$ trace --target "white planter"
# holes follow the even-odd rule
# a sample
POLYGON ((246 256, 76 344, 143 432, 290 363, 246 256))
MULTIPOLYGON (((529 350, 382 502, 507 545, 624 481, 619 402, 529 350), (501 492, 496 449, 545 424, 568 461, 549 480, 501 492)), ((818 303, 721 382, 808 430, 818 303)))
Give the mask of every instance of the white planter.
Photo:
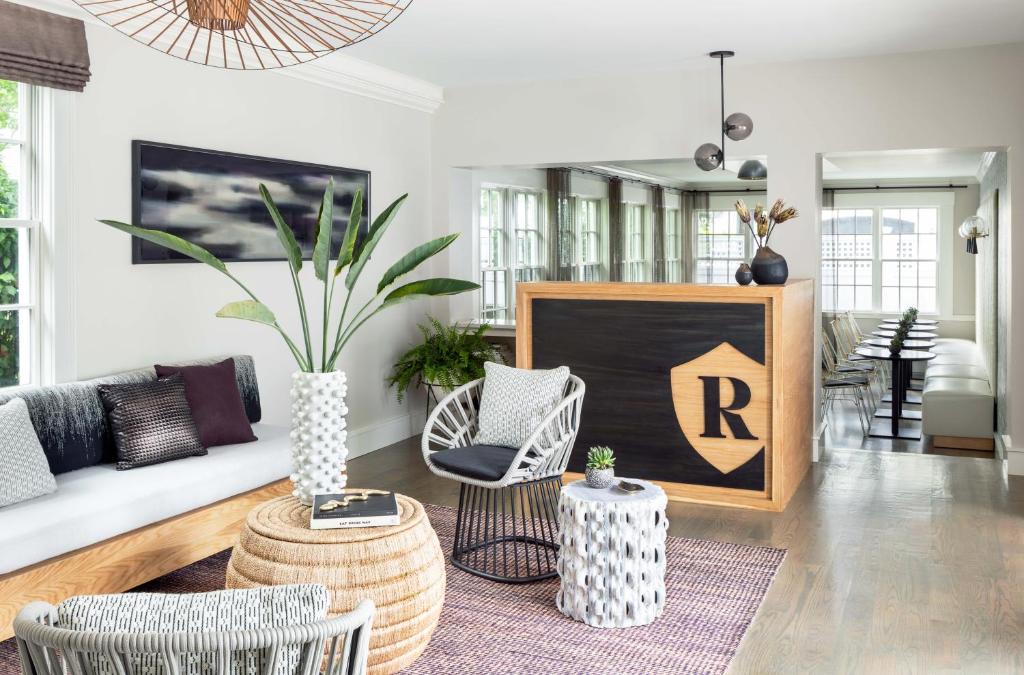
POLYGON ((293 495, 303 504, 312 505, 314 495, 320 493, 336 493, 342 491, 347 483, 346 461, 347 457, 346 405, 344 400, 347 390, 345 373, 338 371, 327 373, 294 372, 292 376, 291 400, 292 404, 291 448, 294 473, 290 477, 293 484, 293 495))

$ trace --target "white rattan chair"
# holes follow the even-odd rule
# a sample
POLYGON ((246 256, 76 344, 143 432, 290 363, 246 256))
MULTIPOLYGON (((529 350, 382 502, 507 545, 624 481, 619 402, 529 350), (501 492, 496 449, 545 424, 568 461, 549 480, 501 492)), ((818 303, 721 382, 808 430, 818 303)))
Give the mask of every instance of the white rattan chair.
POLYGON ((235 661, 259 651, 264 651, 263 666, 258 675, 276 674, 285 647, 296 646, 300 649, 297 665, 288 675, 365 675, 374 604, 364 599, 352 612, 306 624, 253 630, 184 633, 95 633, 58 627, 56 607, 44 602, 34 602, 23 608, 13 622, 23 675, 93 675, 98 672, 108 672, 120 675, 144 675, 135 666, 137 660, 131 657, 151 655, 155 669, 143 668, 144 673, 156 672, 165 675, 180 675, 184 664, 201 656, 216 664, 216 675, 231 675, 235 661))
POLYGON ((577 436, 585 387, 581 378, 570 375, 562 400, 540 423, 519 449, 473 446, 477 434, 479 405, 484 383, 482 378, 458 388, 441 401, 428 418, 422 437, 423 457, 430 471, 438 476, 457 481, 461 484, 455 536, 451 560, 455 567, 488 579, 513 583, 529 582, 556 576, 557 507, 561 481, 577 436), (435 453, 458 448, 474 453, 497 453, 488 472, 457 473, 435 463, 435 453))

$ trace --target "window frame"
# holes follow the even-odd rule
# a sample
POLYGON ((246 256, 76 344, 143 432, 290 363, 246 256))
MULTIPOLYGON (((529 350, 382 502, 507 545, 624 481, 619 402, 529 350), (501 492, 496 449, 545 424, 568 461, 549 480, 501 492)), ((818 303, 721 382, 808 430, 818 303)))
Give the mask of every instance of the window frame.
POLYGON ((547 191, 539 189, 484 181, 480 183, 476 193, 475 228, 474 237, 477 245, 474 253, 478 278, 484 287, 484 274, 488 272, 503 272, 505 276, 505 295, 503 307, 485 308, 485 289, 481 288, 478 298, 476 315, 482 320, 490 322, 514 321, 515 317, 515 297, 518 271, 524 269, 535 269, 541 279, 548 277, 548 263, 546 254, 547 238, 549 234, 547 218, 547 191), (480 220, 480 208, 482 196, 486 192, 498 192, 501 196, 501 228, 487 228, 501 231, 503 254, 502 264, 495 267, 484 267, 480 254, 481 239, 484 228, 480 220), (517 195, 532 195, 536 197, 536 217, 538 237, 537 246, 538 260, 536 265, 522 265, 518 255, 517 232, 517 195), (502 317, 494 316, 499 313, 505 313, 502 317))
POLYGON ((683 283, 683 241, 684 237, 683 218, 683 211, 681 207, 665 207, 664 212, 664 252, 665 283, 683 283), (675 245, 671 246, 670 232, 675 241, 675 245), (669 227, 674 222, 674 228, 669 227))
POLYGON ((607 257, 606 236, 607 219, 606 214, 606 199, 594 195, 574 194, 571 198, 573 202, 573 259, 572 263, 573 279, 579 281, 599 281, 605 278, 605 265, 607 257), (597 259, 591 260, 584 253, 588 233, 597 237, 597 259), (583 214, 586 206, 592 206, 596 223, 592 225, 592 229, 584 229, 583 214))
POLYGON ((0 218, 0 228, 19 230, 18 277, 18 301, 13 303, 0 303, 0 312, 17 312, 19 316, 18 327, 19 338, 18 349, 19 382, 15 386, 20 386, 43 383, 42 364, 43 342, 40 304, 41 272, 40 244, 42 224, 38 218, 41 188, 40 181, 42 172, 37 164, 40 154, 38 141, 41 130, 40 101, 42 94, 38 87, 18 83, 18 128, 14 136, 0 136, 0 146, 14 145, 19 147, 18 210, 14 218, 0 218))
POLYGON ((623 281, 636 283, 650 281, 652 268, 650 215, 648 205, 641 202, 624 201, 623 206, 623 272, 622 276, 623 281), (632 252, 632 242, 636 233, 631 229, 638 221, 640 228, 639 237, 641 250, 639 257, 633 257, 632 252), (639 278, 635 277, 639 270, 639 278))
POLYGON ((948 318, 957 316, 953 310, 953 267, 956 253, 955 249, 956 237, 954 219, 955 215, 956 193, 950 190, 930 191, 880 191, 864 190, 836 192, 832 209, 846 209, 851 208, 872 209, 873 251, 872 310, 854 310, 854 316, 866 318, 886 318, 898 316, 902 311, 886 311, 882 309, 882 212, 889 209, 912 209, 937 208, 936 289, 936 311, 931 313, 922 312, 922 316, 948 318), (943 265, 948 265, 948 273, 943 274, 943 265))

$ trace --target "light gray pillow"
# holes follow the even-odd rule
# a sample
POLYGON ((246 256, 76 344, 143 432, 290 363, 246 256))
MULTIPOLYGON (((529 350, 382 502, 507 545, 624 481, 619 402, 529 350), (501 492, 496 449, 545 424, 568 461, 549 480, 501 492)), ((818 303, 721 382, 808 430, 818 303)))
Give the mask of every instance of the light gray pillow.
MULTIPOLYGON (((218 632, 233 630, 255 630, 311 623, 326 618, 330 600, 328 590, 320 584, 301 584, 185 594, 134 593, 71 597, 57 605, 58 625, 63 628, 92 633, 128 633, 218 632)), ((181 675, 206 675, 217 672, 217 660, 213 653, 181 658, 181 675)), ((266 649, 247 653, 237 652, 230 675, 245 675, 261 673, 266 649)), ((166 675, 156 655, 133 657, 134 674, 139 675, 166 675)), ((291 675, 295 671, 299 656, 298 646, 292 646, 282 651, 275 675, 291 675)), ((117 675, 107 661, 96 656, 89 656, 97 675, 117 675)))
POLYGON ((562 400, 570 372, 568 367, 564 366, 549 370, 537 370, 519 369, 487 361, 484 365, 485 371, 485 380, 480 404, 478 432, 474 440, 475 444, 520 448, 548 414, 552 412, 562 400))
POLYGON ((0 406, 0 508, 56 491, 56 482, 34 428, 25 401, 20 398, 15 398, 0 406))

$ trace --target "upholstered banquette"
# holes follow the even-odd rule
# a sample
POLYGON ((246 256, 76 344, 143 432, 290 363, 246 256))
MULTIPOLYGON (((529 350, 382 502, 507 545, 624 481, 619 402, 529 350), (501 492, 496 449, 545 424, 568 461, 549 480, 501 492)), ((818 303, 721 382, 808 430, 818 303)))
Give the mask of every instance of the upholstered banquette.
POLYGON ((932 436, 934 444, 939 447, 979 450, 992 450, 994 446, 994 397, 988 371, 980 348, 975 342, 962 339, 938 338, 932 350, 937 356, 928 362, 922 396, 923 431, 932 436))
MULTIPOLYGON (((118 472, 112 434, 97 387, 102 384, 140 382, 157 378, 153 368, 139 369, 92 380, 45 387, 0 390, 0 404, 16 397, 25 400, 34 426, 58 487, 50 494, 0 508, 0 640, 10 636, 13 617, 28 602, 39 600, 56 604, 69 595, 120 592, 231 546, 247 511, 257 503, 290 492, 286 478, 290 471, 288 429, 261 423, 261 407, 253 360, 247 356, 234 356, 235 375, 243 403, 257 442, 209 448, 207 454, 118 472)), ((221 360, 191 362, 203 365, 221 360)))

